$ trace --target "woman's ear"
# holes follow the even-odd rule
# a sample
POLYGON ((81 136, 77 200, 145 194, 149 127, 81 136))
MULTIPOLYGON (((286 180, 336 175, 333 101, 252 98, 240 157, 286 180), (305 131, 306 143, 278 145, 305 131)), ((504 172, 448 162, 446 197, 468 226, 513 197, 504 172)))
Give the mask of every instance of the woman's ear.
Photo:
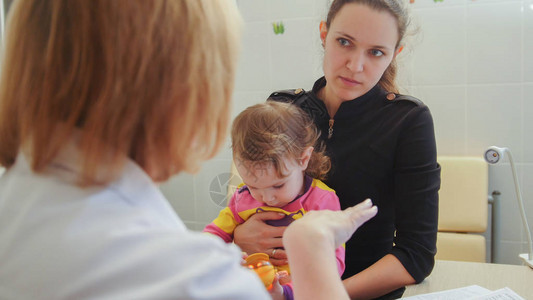
POLYGON ((314 149, 313 147, 307 147, 303 152, 301 157, 300 158, 300 165, 303 169, 303 170, 307 169, 307 167, 308 165, 314 149))
POLYGON ((323 48, 325 44, 325 40, 327 35, 327 26, 325 21, 321 21, 320 24, 319 28, 320 32, 320 38, 322 42, 322 43, 323 48))

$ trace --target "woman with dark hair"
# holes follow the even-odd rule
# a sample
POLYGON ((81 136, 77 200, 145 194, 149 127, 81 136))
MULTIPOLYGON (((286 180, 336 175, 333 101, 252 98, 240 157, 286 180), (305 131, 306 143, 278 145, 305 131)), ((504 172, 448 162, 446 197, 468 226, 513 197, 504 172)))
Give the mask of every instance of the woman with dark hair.
MULTIPOLYGON (((326 145, 326 154, 331 157, 332 168, 324 182, 337 192, 342 208, 346 208, 370 198, 379 209, 379 213, 356 232, 346 245, 346 269, 343 275, 345 286, 352 299, 366 299, 375 298, 388 299, 401 297, 405 285, 421 282, 432 271, 436 249, 438 210, 438 192, 440 185, 440 168, 437 163, 433 121, 428 107, 416 98, 400 94, 395 82, 396 72, 395 59, 402 49, 402 43, 408 24, 407 8, 401 0, 333 0, 326 21, 321 23, 320 36, 324 48, 323 77, 316 81, 311 91, 306 92, 301 89, 274 92, 268 100, 294 103, 308 113, 322 133, 321 138, 326 145)), ((235 243, 248 253, 261 252, 269 253, 282 246, 283 228, 267 226, 264 221, 280 218, 275 213, 261 213, 254 216, 235 230, 235 243)), ((283 251, 275 251, 273 262, 284 264, 287 258, 283 251)))

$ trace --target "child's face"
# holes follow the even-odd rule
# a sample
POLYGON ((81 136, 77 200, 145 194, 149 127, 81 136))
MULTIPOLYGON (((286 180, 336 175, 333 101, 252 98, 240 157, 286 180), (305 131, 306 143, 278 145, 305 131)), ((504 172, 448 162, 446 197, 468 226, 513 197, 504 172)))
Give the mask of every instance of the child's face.
POLYGON ((278 177, 276 170, 272 164, 267 164, 260 166, 254 166, 247 162, 242 163, 236 162, 236 168, 244 182, 248 187, 253 198, 269 206, 277 207, 281 207, 287 204, 296 198, 299 194, 303 193, 304 187, 304 173, 306 165, 293 161, 285 161, 287 168, 286 177, 278 177))

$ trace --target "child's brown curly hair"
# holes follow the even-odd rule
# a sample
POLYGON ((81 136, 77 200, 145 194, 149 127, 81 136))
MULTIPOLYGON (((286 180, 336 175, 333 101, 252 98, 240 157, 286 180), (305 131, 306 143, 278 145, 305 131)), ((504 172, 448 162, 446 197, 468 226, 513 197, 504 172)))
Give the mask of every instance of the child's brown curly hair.
POLYGON ((303 154, 303 151, 309 147, 314 147, 313 151, 306 170, 306 174, 316 179, 324 179, 332 166, 329 157, 324 154, 324 147, 318 144, 319 133, 309 116, 303 110, 292 104, 270 101, 266 102, 250 106, 238 115, 233 122, 231 133, 233 154, 236 161, 241 160, 247 163, 251 162, 255 165, 269 164, 273 165, 279 177, 284 177, 286 170, 284 159, 292 159, 299 161, 303 154))

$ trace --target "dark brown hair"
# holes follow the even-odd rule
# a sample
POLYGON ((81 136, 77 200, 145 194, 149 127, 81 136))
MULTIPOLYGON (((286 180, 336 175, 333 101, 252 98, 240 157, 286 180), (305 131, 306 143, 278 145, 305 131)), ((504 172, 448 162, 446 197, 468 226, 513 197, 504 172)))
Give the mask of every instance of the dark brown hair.
MULTIPOLYGON (((402 0, 334 0, 331 5, 326 20, 326 26, 329 30, 331 23, 343 6, 351 3, 364 5, 376 11, 384 11, 389 13, 397 20, 398 40, 396 46, 396 50, 400 45, 405 35, 409 24, 409 16, 407 8, 402 0)), ((378 83, 382 88, 390 92, 399 93, 399 90, 396 83, 397 68, 396 61, 393 60, 382 76, 378 83)))
POLYGON ((309 147, 315 147, 305 173, 313 178, 324 179, 331 166, 329 157, 324 154, 324 148, 317 145, 319 134, 314 124, 307 114, 295 105, 272 101, 268 101, 247 108, 237 116, 233 122, 231 133, 233 154, 236 161, 240 160, 244 163, 252 163, 252 165, 272 164, 279 177, 284 177, 285 171, 284 159, 292 159, 298 161, 302 156, 305 149, 309 147))

